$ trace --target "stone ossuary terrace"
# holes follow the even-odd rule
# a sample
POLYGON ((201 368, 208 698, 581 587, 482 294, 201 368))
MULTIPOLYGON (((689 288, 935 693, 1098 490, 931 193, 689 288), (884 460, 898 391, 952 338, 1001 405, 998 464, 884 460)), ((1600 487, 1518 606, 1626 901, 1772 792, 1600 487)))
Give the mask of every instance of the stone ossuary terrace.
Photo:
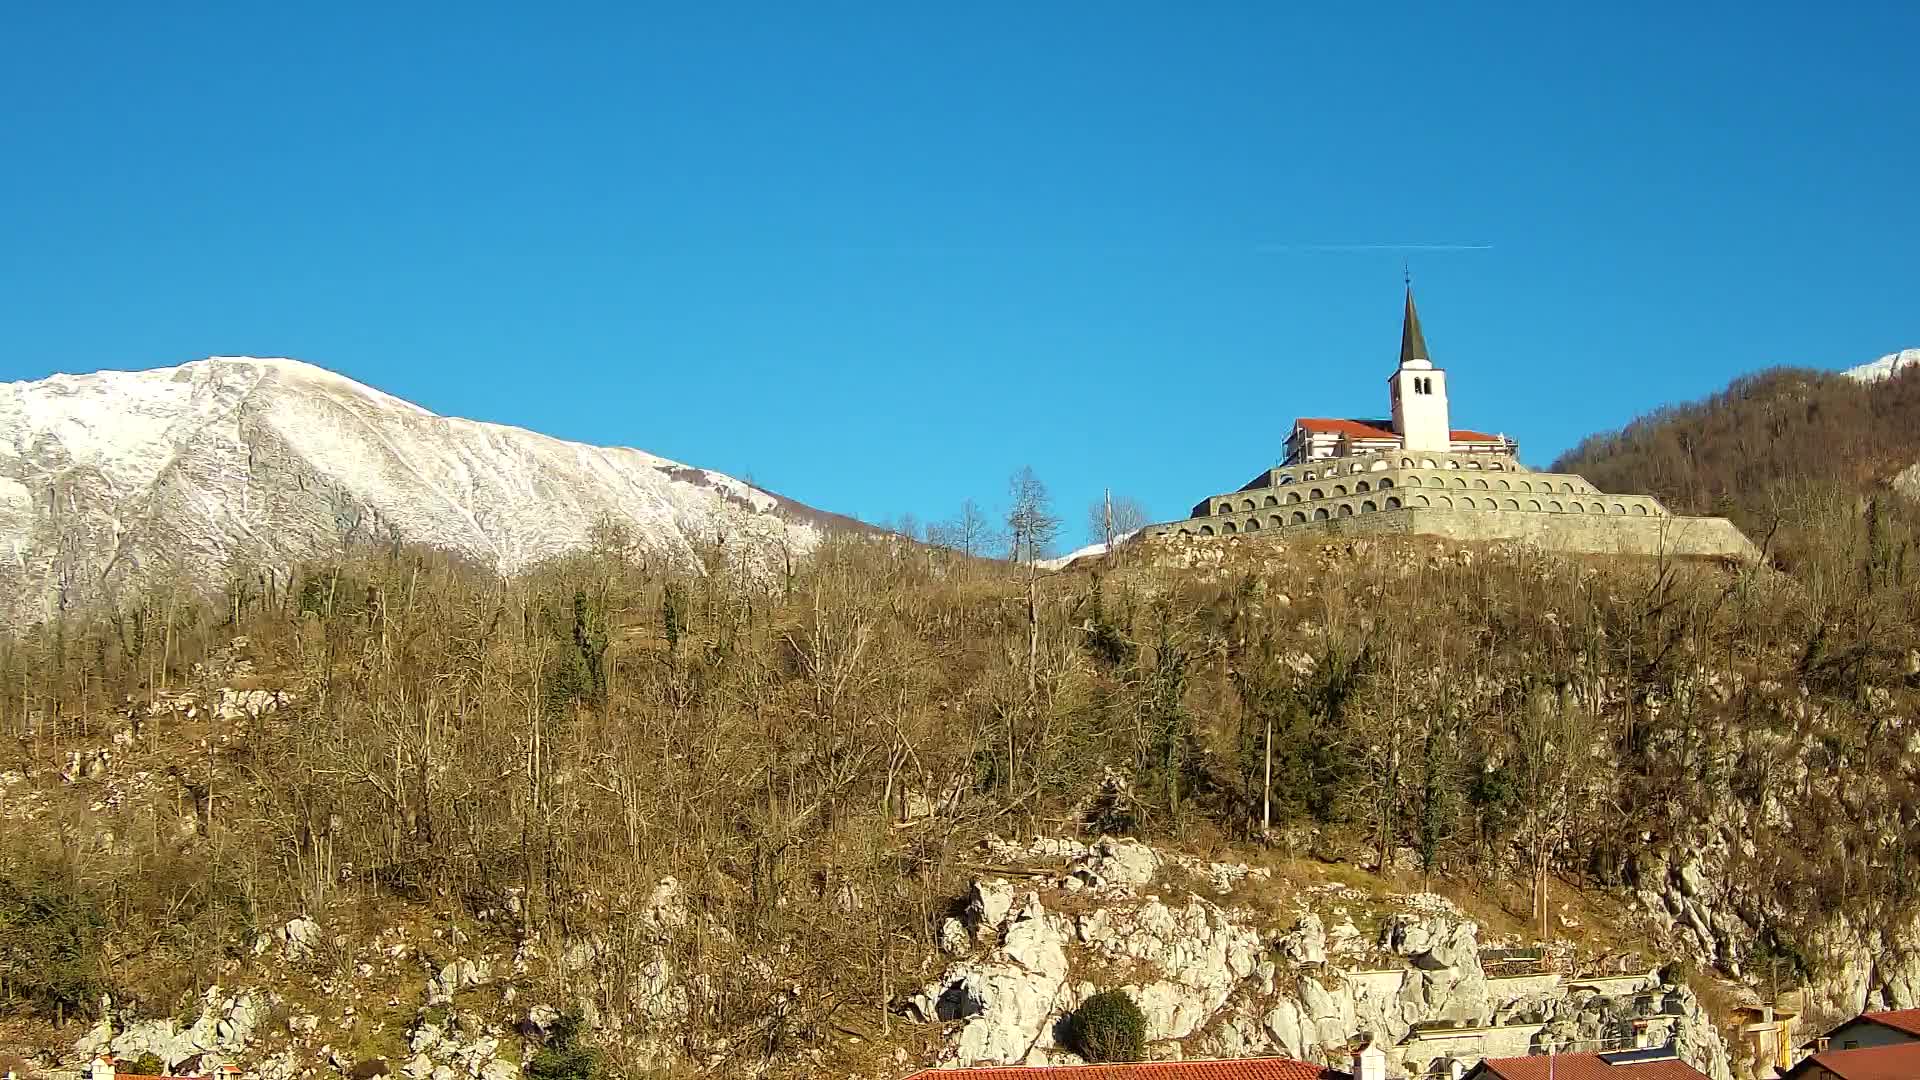
POLYGON ((1186 520, 1147 527, 1143 535, 1197 537, 1260 534, 1300 529, 1440 535, 1461 539, 1515 539, 1558 550, 1631 554, 1681 554, 1756 558, 1754 545, 1726 519, 1674 516, 1653 496, 1604 494, 1578 475, 1534 472, 1519 463, 1514 440, 1450 427, 1445 373, 1431 364, 1410 287, 1406 296, 1400 363, 1390 378, 1392 420, 1299 419, 1288 439, 1285 462, 1266 470, 1238 490, 1201 500, 1186 520))

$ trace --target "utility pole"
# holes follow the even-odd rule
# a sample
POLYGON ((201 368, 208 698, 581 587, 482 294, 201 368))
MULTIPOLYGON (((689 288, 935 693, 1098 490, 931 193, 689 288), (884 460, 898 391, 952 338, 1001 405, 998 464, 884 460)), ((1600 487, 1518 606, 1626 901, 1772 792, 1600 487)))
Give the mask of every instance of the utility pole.
POLYGON ((1104 492, 1104 538, 1107 550, 1110 554, 1114 544, 1114 534, 1111 489, 1107 488, 1104 492))
POLYGON ((1271 831, 1271 780, 1273 719, 1269 709, 1265 718, 1264 768, 1262 810, 1262 840, 1270 843, 1271 831))

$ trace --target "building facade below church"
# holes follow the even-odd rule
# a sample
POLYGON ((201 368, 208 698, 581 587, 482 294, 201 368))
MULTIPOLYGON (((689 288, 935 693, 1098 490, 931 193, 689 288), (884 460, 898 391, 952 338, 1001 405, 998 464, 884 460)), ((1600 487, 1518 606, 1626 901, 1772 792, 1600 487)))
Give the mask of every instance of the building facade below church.
POLYGON ((1237 489, 1200 500, 1185 520, 1147 527, 1142 535, 1200 537, 1265 534, 1296 529, 1422 534, 1477 540, 1514 539, 1553 549, 1596 553, 1713 555, 1749 559, 1759 556, 1751 542, 1726 519, 1677 516, 1652 496, 1605 494, 1578 475, 1534 472, 1517 461, 1518 443, 1507 437, 1451 427, 1446 373, 1431 363, 1410 287, 1404 311, 1400 363, 1389 378, 1392 418, 1375 420, 1308 418, 1296 420, 1286 442, 1284 459, 1237 489))

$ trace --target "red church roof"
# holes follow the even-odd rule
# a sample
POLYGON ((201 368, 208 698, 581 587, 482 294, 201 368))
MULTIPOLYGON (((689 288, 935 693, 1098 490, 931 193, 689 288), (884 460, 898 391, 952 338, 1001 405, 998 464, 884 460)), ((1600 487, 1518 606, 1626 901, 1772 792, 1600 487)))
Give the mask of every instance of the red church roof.
MULTIPOLYGON (((1393 439, 1399 437, 1393 432, 1390 420, 1373 420, 1306 417, 1296 419, 1296 427, 1318 433, 1340 434, 1357 439, 1393 439)), ((1499 436, 1466 429, 1454 429, 1449 433, 1454 442, 1499 442, 1499 436)))
POLYGON ((1296 427, 1315 432, 1347 435, 1352 438, 1376 439, 1383 438, 1390 439, 1398 437, 1392 430, 1390 421, 1326 418, 1309 417, 1296 419, 1296 427))
POLYGON ((1282 1058, 1161 1062, 1041 1067, 991 1067, 966 1069, 926 1070, 912 1075, 906 1080, 1348 1080, 1348 1074, 1298 1060, 1282 1058))

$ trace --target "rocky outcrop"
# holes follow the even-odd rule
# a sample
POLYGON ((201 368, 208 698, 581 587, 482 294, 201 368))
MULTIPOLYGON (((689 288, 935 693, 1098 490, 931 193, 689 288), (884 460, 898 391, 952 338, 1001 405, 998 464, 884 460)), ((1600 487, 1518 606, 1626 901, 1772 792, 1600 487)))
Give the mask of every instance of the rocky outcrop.
POLYGON ((1469 1065, 1482 1053, 1525 1053, 1532 1049, 1631 1045, 1639 1029, 1678 1042, 1684 1056, 1718 1080, 1731 1078, 1725 1043, 1690 992, 1679 989, 1652 994, 1642 980, 1611 996, 1591 989, 1569 994, 1553 980, 1490 980, 1482 963, 1480 928, 1445 899, 1424 895, 1396 897, 1371 933, 1358 929, 1347 901, 1360 894, 1334 887, 1308 896, 1326 907, 1299 911, 1285 923, 1169 884, 1168 871, 1185 869, 1163 853, 1106 840, 1084 847, 1038 842, 998 852, 1028 862, 1050 855, 1065 868, 1047 889, 1021 892, 1003 878, 975 881, 964 910, 939 932, 944 951, 957 957, 942 973, 899 1002, 898 1011, 914 1020, 943 1026, 942 1065, 1067 1064, 1078 1060, 1062 1037, 1073 1008, 1097 990, 1122 988, 1140 1005, 1157 1055, 1218 1057, 1279 1054, 1340 1064, 1355 1033, 1372 1032, 1397 1068, 1413 1074, 1454 1059, 1469 1065), (1102 899, 1091 911, 1083 903, 1090 891, 1102 899))
POLYGON ((1036 894, 1028 893, 1017 915, 1004 900, 1008 889, 1004 881, 976 882, 967 911, 974 939, 1000 942, 983 958, 963 960, 949 967, 942 977, 905 1001, 904 1010, 919 1021, 957 1024, 943 1060, 955 1064, 1031 1061, 1044 1064, 1060 1051, 1054 1027, 1074 1001, 1067 988, 1069 924, 1063 916, 1045 911, 1036 894))
POLYGON ((315 949, 321 942, 321 927, 315 920, 303 915, 290 920, 275 932, 274 936, 285 959, 297 963, 311 959, 315 949))
POLYGON ((1914 499, 1920 499, 1920 464, 1915 464, 1904 469, 1893 478, 1892 485, 1896 490, 1914 499))
POLYGON ((260 991, 249 990, 229 995, 216 985, 205 990, 198 1015, 184 1028, 173 1018, 135 1019, 118 1016, 110 1001, 102 1004, 103 1019, 74 1045, 76 1055, 84 1060, 103 1053, 130 1060, 150 1055, 168 1069, 197 1057, 204 1066, 236 1061, 247 1049, 266 1013, 269 1001, 260 991))
POLYGON ((399 1071, 408 1080, 515 1080, 521 1074, 521 1057, 511 1034, 490 1025, 482 1018, 448 1009, 431 1009, 423 1015, 410 1034, 409 1047, 411 1054, 399 1071))

